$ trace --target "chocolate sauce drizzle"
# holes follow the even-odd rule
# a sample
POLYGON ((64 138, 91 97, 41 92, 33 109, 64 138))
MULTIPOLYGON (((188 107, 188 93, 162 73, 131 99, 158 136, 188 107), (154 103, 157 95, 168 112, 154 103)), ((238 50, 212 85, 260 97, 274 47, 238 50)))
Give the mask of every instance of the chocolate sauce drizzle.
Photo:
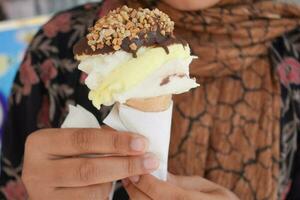
POLYGON ((170 75, 166 77, 163 79, 162 80, 160 84, 160 86, 163 86, 169 83, 171 78, 174 77, 176 77, 183 78, 188 76, 185 74, 173 74, 171 75, 170 75))
MULTIPOLYGON (((181 45, 186 46, 188 45, 186 41, 179 39, 175 38, 174 36, 170 35, 163 36, 160 32, 159 30, 155 31, 156 32, 141 33, 138 38, 129 39, 128 37, 123 40, 121 45, 121 49, 127 52, 132 53, 134 58, 138 57, 137 56, 137 52, 142 46, 147 47, 162 47, 168 55, 169 53, 168 45, 169 46, 173 44, 183 44, 181 45), (133 43, 134 43, 136 44, 137 48, 136 50, 132 50, 129 46, 133 43), (147 34, 147 36, 144 35, 147 34)), ((117 51, 115 50, 114 50, 112 46, 107 46, 106 44, 103 48, 94 50, 88 45, 88 41, 86 37, 84 37, 76 43, 73 49, 73 50, 74 55, 80 56, 85 55, 90 55, 107 54, 112 53, 117 51)))

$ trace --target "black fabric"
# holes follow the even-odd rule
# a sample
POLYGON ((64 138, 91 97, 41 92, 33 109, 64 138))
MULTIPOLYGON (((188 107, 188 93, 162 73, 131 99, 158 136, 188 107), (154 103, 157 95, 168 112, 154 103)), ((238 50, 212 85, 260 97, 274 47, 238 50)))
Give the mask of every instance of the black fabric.
POLYGON ((290 180, 280 180, 286 182, 287 185, 291 185, 290 192, 286 199, 291 200, 296 200, 300 199, 300 150, 299 152, 300 139, 299 135, 300 133, 300 47, 300 27, 292 31, 275 40, 272 45, 270 54, 274 69, 278 73, 281 84, 281 96, 282 100, 281 109, 281 138, 282 142, 281 151, 284 159, 281 162, 281 167, 285 168, 285 172, 287 173, 291 172, 291 176, 292 182, 287 182, 290 180), (292 168, 285 167, 285 166, 292 166, 292 168))

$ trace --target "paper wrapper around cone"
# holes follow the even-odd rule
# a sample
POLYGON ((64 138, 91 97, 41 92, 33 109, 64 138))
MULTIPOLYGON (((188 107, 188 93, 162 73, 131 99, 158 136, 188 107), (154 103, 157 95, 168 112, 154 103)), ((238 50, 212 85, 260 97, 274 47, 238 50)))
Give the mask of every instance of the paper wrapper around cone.
POLYGON ((163 96, 151 98, 143 99, 131 99, 126 102, 126 106, 127 104, 128 106, 144 112, 161 112, 167 110, 170 106, 172 102, 172 96, 170 95, 166 96, 163 96))
POLYGON ((113 128, 119 131, 127 131, 140 134, 146 137, 149 141, 149 147, 148 151, 155 154, 160 160, 160 165, 158 170, 153 173, 153 175, 162 180, 167 180, 168 166, 168 157, 170 138, 172 111, 173 104, 171 95, 165 96, 145 99, 132 99, 128 101, 124 104, 115 105, 112 111, 104 121, 104 123, 113 128))
MULTIPOLYGON (((146 137, 149 141, 149 147, 148 151, 153 153, 159 157, 160 161, 159 169, 152 174, 161 180, 167 180, 168 166, 168 157, 170 138, 170 136, 173 103, 172 102, 172 95, 169 96, 164 96, 146 99, 131 99, 125 104, 115 105, 110 113, 104 121, 105 124, 119 131, 127 131, 140 134, 146 137)), ((91 113, 79 105, 75 106, 69 105, 69 113, 61 127, 64 128, 101 128, 95 116, 91 113)), ((116 182, 114 182, 112 191, 110 195, 109 199, 112 200, 116 182)))
MULTIPOLYGON (((94 115, 79 105, 75 106, 71 105, 69 105, 69 113, 61 126, 61 128, 101 128, 99 123, 94 115)), ((114 193, 116 185, 116 182, 113 182, 112 188, 112 192, 110 193, 109 200, 112 200, 113 198, 114 193)), ((84 155, 81 157, 97 157, 97 155, 84 155)))

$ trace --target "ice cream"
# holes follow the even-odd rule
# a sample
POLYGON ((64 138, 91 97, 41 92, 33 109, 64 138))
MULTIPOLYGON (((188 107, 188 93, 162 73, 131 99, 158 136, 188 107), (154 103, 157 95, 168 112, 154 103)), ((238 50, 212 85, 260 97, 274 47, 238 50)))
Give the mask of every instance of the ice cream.
POLYGON ((117 102, 122 104, 137 99, 144 99, 168 96, 185 92, 198 86, 195 80, 190 78, 189 73, 189 65, 194 58, 191 54, 190 49, 187 43, 175 37, 173 33, 174 28, 174 24, 167 15, 157 9, 153 10, 139 8, 137 10, 125 6, 112 11, 104 17, 98 20, 90 30, 89 34, 78 42, 74 47, 75 58, 80 61, 79 69, 87 73, 88 76, 85 82, 90 90, 89 97, 95 107, 99 108, 103 105, 110 106, 117 102))
MULTIPOLYGON (((191 54, 189 46, 187 43, 175 37, 173 33, 174 29, 174 24, 167 15, 157 9, 152 10, 139 8, 140 9, 134 9, 124 6, 110 12, 105 16, 97 21, 94 26, 90 29, 88 35, 79 41, 74 47, 74 53, 75 57, 79 62, 79 69, 88 74, 85 82, 90 90, 89 97, 95 107, 100 109, 101 105, 109 106, 115 104, 108 116, 102 121, 107 125, 116 130, 137 133, 142 135, 149 140, 149 146, 148 151, 153 153, 158 156, 160 163, 159 168, 151 174, 162 180, 167 180, 168 162, 168 157, 170 138, 172 115, 172 95, 189 91, 192 88, 199 86, 194 79, 190 78, 189 73, 189 66, 194 58, 191 54)), ((70 116, 72 122, 79 120, 76 117, 70 116)), ((77 114, 82 119, 84 114, 77 114)))

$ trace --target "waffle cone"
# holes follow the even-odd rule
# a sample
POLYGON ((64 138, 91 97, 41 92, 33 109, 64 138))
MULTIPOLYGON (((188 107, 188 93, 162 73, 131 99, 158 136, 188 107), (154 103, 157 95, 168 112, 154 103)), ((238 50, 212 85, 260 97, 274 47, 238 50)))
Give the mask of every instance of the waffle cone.
POLYGON ((150 98, 140 99, 131 99, 126 102, 126 105, 144 112, 161 112, 167 110, 170 106, 172 102, 172 95, 165 95, 167 96, 162 96, 150 98))

